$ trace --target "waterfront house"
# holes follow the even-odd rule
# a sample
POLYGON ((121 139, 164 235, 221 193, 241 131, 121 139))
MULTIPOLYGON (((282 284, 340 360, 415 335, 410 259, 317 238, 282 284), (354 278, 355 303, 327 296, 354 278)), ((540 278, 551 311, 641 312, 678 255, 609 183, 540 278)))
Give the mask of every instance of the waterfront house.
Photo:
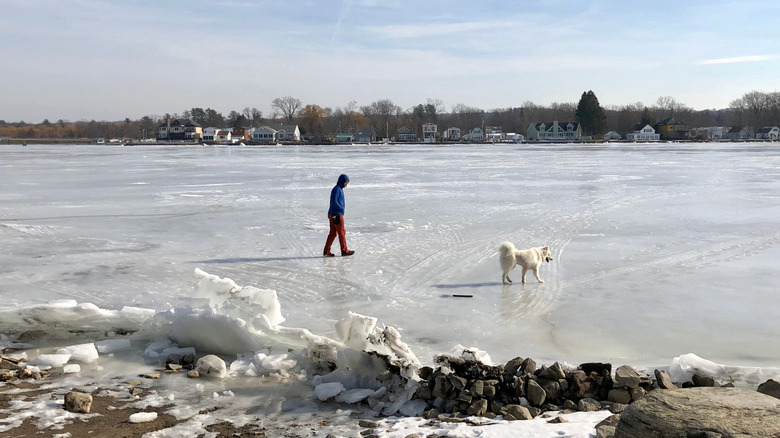
POLYGON ((604 135, 603 139, 606 141, 622 140, 622 137, 618 132, 614 131, 610 131, 604 135))
POLYGON ((749 139, 754 137, 754 131, 751 127, 747 126, 732 126, 725 135, 725 138, 729 140, 744 140, 749 139))
POLYGON ((756 134, 756 139, 774 140, 778 140, 778 136, 780 135, 780 128, 776 126, 767 126, 769 127, 764 127, 759 130, 756 134))
POLYGON ((337 142, 340 143, 350 143, 354 141, 355 137, 353 133, 337 133, 336 138, 337 142))
POLYGON ((373 130, 366 128, 359 130, 354 134, 354 141, 361 143, 370 143, 376 140, 376 136, 373 130))
POLYGON ((436 141, 437 135, 438 125, 431 123, 426 123, 422 125, 423 141, 426 143, 432 143, 436 141))
POLYGON ((269 126, 266 125, 255 128, 252 134, 252 141, 258 143, 276 143, 276 135, 277 131, 269 126))
POLYGON ((408 127, 404 125, 397 129, 397 141, 402 142, 416 142, 418 138, 416 133, 408 127))
POLYGON ((483 142, 484 140, 484 134, 483 130, 479 127, 474 127, 467 136, 468 137, 468 141, 473 142, 483 142))
POLYGON ((684 140, 689 138, 689 126, 683 122, 675 120, 676 119, 670 117, 656 124, 654 127, 660 136, 660 139, 665 140, 684 140))
POLYGON ((460 141, 461 139, 461 129, 456 127, 451 127, 444 131, 444 139, 451 141, 460 141))
POLYGON ((208 127, 203 129, 202 141, 215 141, 216 134, 218 130, 216 127, 208 127))
POLYGON ((198 124, 189 119, 166 119, 166 121, 160 124, 157 129, 157 140, 180 141, 200 141, 202 137, 203 131, 201 125, 198 124))
POLYGON ((577 141, 582 139, 582 130, 579 122, 562 122, 554 121, 552 122, 531 124, 527 130, 527 141, 577 141))
POLYGON ((634 130, 626 135, 626 140, 631 141, 656 141, 660 140, 660 134, 656 133, 655 129, 648 124, 643 125, 637 125, 634 130))

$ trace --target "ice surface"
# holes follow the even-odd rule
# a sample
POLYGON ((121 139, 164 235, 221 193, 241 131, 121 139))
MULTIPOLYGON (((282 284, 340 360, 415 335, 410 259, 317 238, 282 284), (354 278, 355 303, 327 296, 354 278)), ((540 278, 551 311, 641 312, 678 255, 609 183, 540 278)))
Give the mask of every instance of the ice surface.
POLYGON ((350 311, 374 317, 399 330, 422 363, 458 344, 478 347, 498 363, 519 355, 547 363, 596 361, 656 365, 688 352, 720 363, 762 366, 780 362, 775 326, 780 295, 776 294, 780 235, 775 223, 780 213, 780 150, 773 144, 701 144, 563 145, 354 146, 265 148, 213 147, 6 146, 0 149, 0 171, 6 184, 0 196, 0 235, 5 250, 0 255, 0 324, 26 324, 31 328, 66 319, 73 325, 100 310, 71 306, 76 301, 123 314, 121 329, 139 329, 124 307, 160 310, 198 304, 191 283, 194 268, 278 295, 286 325, 337 339, 333 325, 350 311), (507 239, 520 248, 549 244, 555 260, 540 269, 545 284, 501 285, 496 246, 507 239), (329 191, 340 173, 350 174, 346 220, 348 242, 358 253, 350 259, 320 257, 327 231, 325 216, 329 191), (68 300, 63 307, 45 307, 24 321, 14 320, 13 308, 45 304, 53 300, 68 300), (471 294, 473 298, 453 298, 453 294, 471 294))
MULTIPOLYGON (((364 351, 375 351, 412 365, 431 364, 435 354, 469 355, 487 363, 501 363, 517 356, 534 358, 538 363, 598 361, 649 367, 667 365, 682 377, 697 370, 753 384, 778 376, 775 322, 780 296, 775 295, 780 244, 776 220, 780 215, 780 150, 772 144, 722 144, 378 146, 290 147, 283 148, 46 146, 0 147, 0 171, 7 186, 0 194, 0 300, 0 339, 4 346, 59 338, 58 346, 93 343, 102 354, 115 337, 157 335, 143 354, 149 363, 162 363, 170 353, 220 354, 237 358, 228 368, 233 376, 284 374, 304 365, 300 351, 338 363, 340 368, 315 380, 317 385, 342 386, 341 400, 380 399, 388 389, 374 378, 384 365, 364 351), (549 244, 555 260, 540 269, 544 283, 501 285, 496 247, 507 239, 520 248, 549 244), (324 220, 329 192, 341 172, 349 174, 352 182, 347 190, 347 239, 358 254, 347 259, 320 257, 328 227, 324 220)), ((31 358, 41 368, 67 365, 71 356, 43 354, 31 358)), ((382 409, 415 409, 403 399, 413 388, 391 387, 399 403, 376 406, 382 409)))

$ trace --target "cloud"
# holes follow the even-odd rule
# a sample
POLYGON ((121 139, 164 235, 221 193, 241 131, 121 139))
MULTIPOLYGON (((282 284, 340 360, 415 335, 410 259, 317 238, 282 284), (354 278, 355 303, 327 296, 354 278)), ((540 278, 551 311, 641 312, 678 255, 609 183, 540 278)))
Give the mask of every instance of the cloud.
POLYGON ((489 29, 514 26, 514 23, 493 21, 494 22, 474 22, 452 23, 425 23, 417 25, 400 25, 376 26, 367 28, 368 31, 388 38, 404 38, 402 39, 447 35, 489 29))
POLYGON ((777 59, 777 55, 754 55, 752 56, 748 56, 725 58, 721 58, 705 60, 697 62, 700 65, 728 64, 734 63, 756 62, 772 60, 777 59))

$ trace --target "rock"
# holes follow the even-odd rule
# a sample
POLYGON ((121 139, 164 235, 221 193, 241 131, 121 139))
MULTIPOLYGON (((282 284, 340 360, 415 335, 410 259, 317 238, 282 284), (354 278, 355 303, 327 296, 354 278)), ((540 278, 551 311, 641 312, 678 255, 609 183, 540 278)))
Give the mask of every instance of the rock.
POLYGON ((616 426, 604 425, 603 426, 597 427, 596 430, 596 438, 613 438, 615 435, 616 426))
POLYGON ((534 419, 527 408, 523 406, 513 404, 507 406, 507 415, 510 416, 516 420, 529 420, 534 419))
POLYGON ((780 436, 780 400, 757 392, 733 388, 702 387, 676 391, 651 391, 640 400, 629 406, 622 414, 615 433, 615 438, 644 438, 682 436, 707 436, 704 431, 731 437, 780 436))
POLYGON ((380 423, 377 422, 372 420, 362 419, 358 421, 358 423, 360 427, 365 428, 376 428, 380 426, 380 423))
POLYGON ((566 374, 561 365, 557 361, 551 366, 547 368, 540 372, 538 376, 540 379, 557 380, 566 378, 566 374))
POLYGON ((625 404, 629 404, 631 401, 631 394, 628 389, 624 388, 614 388, 609 391, 608 395, 607 400, 614 403, 625 404))
POLYGON ((520 357, 516 357, 505 364, 504 370, 505 374, 514 376, 517 375, 518 370, 520 370, 523 363, 524 359, 520 357))
POLYGON ((535 381, 529 379, 527 383, 526 392, 526 397, 529 402, 532 406, 541 406, 545 401, 546 397, 546 393, 544 389, 535 381))
POLYGON ((585 398, 578 401, 578 407, 580 411, 585 412, 590 412, 597 411, 601 409, 601 405, 598 401, 594 399, 585 398))
POLYGON ((148 373, 142 374, 139 376, 145 378, 150 379, 157 379, 161 378, 161 373, 155 372, 151 373, 148 373))
POLYGON ((64 407, 67 411, 75 413, 90 413, 93 397, 89 394, 77 391, 70 391, 65 396, 64 403, 64 407))
POLYGON ((713 377, 700 375, 701 374, 694 374, 692 377, 692 381, 695 386, 700 387, 715 387, 715 381, 713 377))
POLYGON ((667 371, 655 369, 654 373, 658 387, 661 389, 678 389, 673 383, 667 371))
POLYGON ((438 417, 440 413, 435 409, 430 409, 424 413, 423 418, 428 419, 433 419, 438 417))
POLYGON ((634 388, 641 386, 639 384, 651 383, 650 377, 641 375, 636 369, 628 365, 624 365, 615 370, 615 378, 614 380, 617 387, 634 388))
POLYGON ((471 388, 471 393, 475 396, 481 397, 484 393, 484 381, 480 380, 475 380, 471 388))
POLYGON ((608 363, 599 363, 595 362, 593 363, 585 363, 580 365, 579 368, 587 375, 594 372, 598 375, 602 375, 605 370, 607 374, 611 374, 612 369, 612 365, 608 363))
POLYGON ((642 398, 647 392, 646 390, 641 387, 636 387, 638 388, 631 388, 630 387, 629 392, 631 396, 631 401, 634 402, 642 398))
POLYGON ((571 400, 567 399, 565 401, 563 405, 564 410, 578 410, 578 406, 577 403, 571 400))
POLYGON ((453 388, 457 391, 461 391, 466 388, 466 387, 468 383, 467 379, 464 378, 456 375, 449 375, 448 378, 453 388))
POLYGON ((615 403, 611 403, 609 407, 609 411, 614 414, 619 414, 623 412, 628 405, 627 404, 615 403))
POLYGON ((199 374, 198 370, 191 370, 187 372, 187 377, 190 378, 199 378, 200 376, 200 372, 199 374))
POLYGON ((567 423, 567 422, 563 417, 559 416, 547 421, 547 423, 556 424, 567 423))
POLYGON ((448 399, 453 387, 446 375, 437 375, 434 380, 434 388, 431 396, 444 399, 448 399))
POLYGON ((0 370, 17 370, 21 369, 17 362, 12 361, 8 359, 4 356, 0 362, 0 370))
POLYGON ((534 374, 536 370, 536 362, 532 359, 530 358, 526 358, 523 362, 520 370, 522 374, 534 374))
POLYGON ((491 398, 495 396, 496 394, 496 387, 492 385, 487 385, 483 387, 483 395, 486 397, 491 398))
POLYGON ((758 386, 757 392, 764 394, 780 399, 780 383, 777 382, 771 379, 770 379, 758 386))
POLYGON ((591 391, 591 389, 594 385, 595 381, 582 370, 577 370, 569 374, 570 387, 575 398, 582 398, 595 395, 595 391, 591 391))
POLYGON ((488 401, 485 399, 482 399, 475 401, 470 405, 466 411, 467 415, 473 415, 480 416, 484 415, 487 411, 488 405, 488 401))
POLYGON ((546 400, 552 402, 560 399, 562 394, 562 390, 560 385, 558 381, 554 381, 543 379, 539 379, 537 382, 544 390, 546 394, 546 400))
POLYGON ((223 360, 215 355, 207 355, 197 360, 196 367, 201 376, 205 376, 207 375, 212 377, 223 378, 227 376, 227 366, 223 360))

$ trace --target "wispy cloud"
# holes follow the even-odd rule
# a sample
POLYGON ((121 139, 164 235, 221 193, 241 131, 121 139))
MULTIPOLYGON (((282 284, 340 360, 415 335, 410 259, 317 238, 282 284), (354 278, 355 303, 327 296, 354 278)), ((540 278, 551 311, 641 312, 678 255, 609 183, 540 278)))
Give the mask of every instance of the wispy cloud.
POLYGON ((399 25, 375 26, 366 28, 367 31, 387 38, 394 38, 403 39, 446 35, 505 27, 514 26, 513 22, 489 21, 487 22, 438 23, 427 23, 411 25, 399 25))
POLYGON ((779 58, 775 55, 756 55, 752 56, 745 56, 739 57, 721 58, 698 61, 698 65, 730 64, 734 63, 757 62, 772 60, 779 58))

